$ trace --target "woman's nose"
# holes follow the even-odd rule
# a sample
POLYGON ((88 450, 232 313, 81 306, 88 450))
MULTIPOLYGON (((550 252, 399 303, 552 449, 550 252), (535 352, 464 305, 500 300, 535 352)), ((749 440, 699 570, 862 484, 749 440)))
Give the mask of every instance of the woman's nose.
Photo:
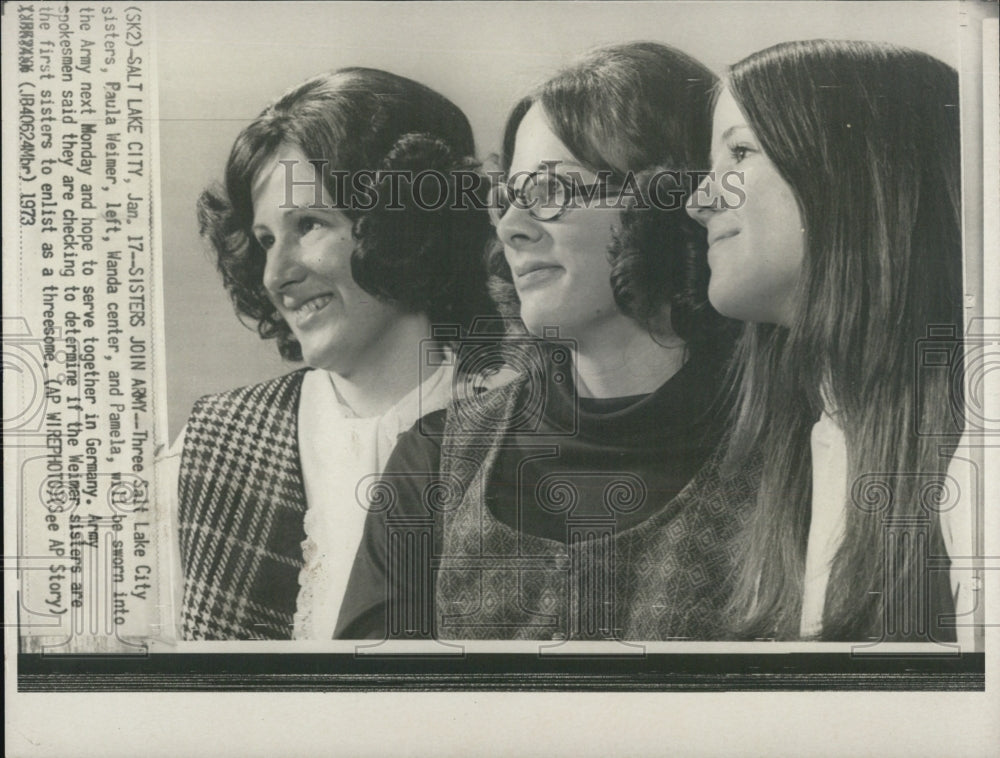
POLYGON ((507 247, 518 248, 536 241, 544 234, 539 221, 531 216, 529 210, 523 207, 518 207, 518 203, 512 203, 496 225, 497 236, 507 247))
POLYGON ((688 199, 686 206, 686 211, 691 218, 703 225, 707 225, 709 218, 720 209, 720 199, 717 192, 715 172, 710 172, 704 176, 688 199))
POLYGON ((263 277, 263 283, 266 289, 273 294, 277 294, 290 285, 303 280, 305 276, 305 268, 303 264, 301 247, 295 239, 285 236, 276 239, 267 251, 263 277))

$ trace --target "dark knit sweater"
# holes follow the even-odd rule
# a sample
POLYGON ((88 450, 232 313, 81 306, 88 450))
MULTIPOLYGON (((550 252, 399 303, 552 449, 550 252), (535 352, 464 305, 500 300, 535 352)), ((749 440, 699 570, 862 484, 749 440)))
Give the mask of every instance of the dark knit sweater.
POLYGON ((620 639, 714 638, 722 633, 719 613, 728 594, 732 568, 729 544, 753 499, 753 475, 723 480, 711 455, 721 438, 723 409, 714 405, 722 378, 718 367, 690 363, 652 395, 641 399, 574 403, 571 383, 554 381, 548 372, 544 415, 535 426, 514 426, 538 389, 527 376, 449 410, 446 419, 433 415, 402 437, 382 479, 388 506, 370 515, 338 625, 339 637, 422 637, 498 639, 620 639))

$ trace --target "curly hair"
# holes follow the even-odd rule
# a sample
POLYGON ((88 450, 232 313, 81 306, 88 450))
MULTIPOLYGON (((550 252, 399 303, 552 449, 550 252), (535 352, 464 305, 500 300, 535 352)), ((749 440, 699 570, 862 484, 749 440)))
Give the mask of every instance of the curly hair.
POLYGON ((217 266, 239 317, 253 321, 261 338, 276 340, 283 358, 302 361, 301 347, 267 295, 263 282, 266 254, 250 231, 254 217, 251 187, 262 168, 282 146, 296 146, 324 175, 324 185, 353 224, 356 246, 351 259, 352 275, 359 286, 374 296, 427 316, 432 324, 459 326, 454 339, 458 341, 478 316, 494 316, 497 310, 487 291, 484 254, 493 237, 486 208, 487 182, 474 158, 475 146, 471 126, 462 111, 445 97, 415 81, 380 70, 354 67, 319 75, 291 89, 267 108, 237 136, 227 163, 223 185, 205 189, 198 201, 199 229, 215 251, 217 266), (397 171, 432 173, 442 181, 439 191, 442 202, 429 206, 413 195, 418 188, 399 181, 391 192, 381 184, 397 171), (334 173, 351 178, 363 172, 373 179, 365 194, 368 205, 350 202, 362 184, 352 179, 345 183, 356 190, 350 198, 338 196, 334 173))
MULTIPOLYGON (((551 128, 576 159, 595 172, 609 172, 613 182, 629 182, 638 192, 624 213, 609 254, 612 265, 611 286, 618 308, 655 335, 665 306, 669 306, 672 330, 687 342, 689 351, 728 355, 738 326, 718 314, 707 301, 708 276, 706 231, 686 215, 684 204, 697 182, 688 180, 688 174, 707 166, 711 131, 711 113, 717 77, 688 55, 662 44, 647 42, 609 46, 592 51, 536 89, 513 108, 506 123, 499 163, 504 172, 510 168, 519 124, 535 102, 543 107, 551 128), (648 193, 654 172, 678 177, 670 189, 671 203, 654 202, 648 193)), ((517 315, 519 302, 501 246, 493 245, 487 257, 491 293, 502 314, 517 315)))

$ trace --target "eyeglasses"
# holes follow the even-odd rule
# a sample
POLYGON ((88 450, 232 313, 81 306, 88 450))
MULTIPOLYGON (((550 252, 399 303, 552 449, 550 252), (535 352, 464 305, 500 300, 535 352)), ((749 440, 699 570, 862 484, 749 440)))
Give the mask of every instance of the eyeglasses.
POLYGON ((489 211, 493 224, 498 224, 512 204, 518 208, 527 210, 532 218, 545 222, 555 221, 568 210, 577 207, 574 202, 579 196, 588 201, 605 199, 609 190, 617 188, 605 182, 583 185, 573 182, 566 177, 546 169, 527 174, 519 173, 506 182, 498 182, 492 187, 489 211), (514 186, 519 181, 520 187, 514 186))

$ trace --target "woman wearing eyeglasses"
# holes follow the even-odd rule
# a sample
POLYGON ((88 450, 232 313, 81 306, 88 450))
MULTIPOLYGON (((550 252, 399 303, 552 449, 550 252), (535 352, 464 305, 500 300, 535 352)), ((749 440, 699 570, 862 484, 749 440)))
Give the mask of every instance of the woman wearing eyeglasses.
POLYGON ((402 437, 377 491, 337 627, 341 638, 617 639, 712 638, 723 628, 718 616, 731 572, 725 545, 738 523, 745 482, 721 480, 714 465, 706 465, 723 432, 722 374, 729 349, 728 326, 708 305, 704 234, 684 213, 684 172, 705 164, 708 146, 710 97, 716 78, 700 64, 676 50, 652 43, 614 46, 591 53, 517 104, 506 124, 501 161, 506 177, 492 210, 499 240, 492 262, 494 297, 526 330, 507 339, 512 381, 429 417, 402 437))

